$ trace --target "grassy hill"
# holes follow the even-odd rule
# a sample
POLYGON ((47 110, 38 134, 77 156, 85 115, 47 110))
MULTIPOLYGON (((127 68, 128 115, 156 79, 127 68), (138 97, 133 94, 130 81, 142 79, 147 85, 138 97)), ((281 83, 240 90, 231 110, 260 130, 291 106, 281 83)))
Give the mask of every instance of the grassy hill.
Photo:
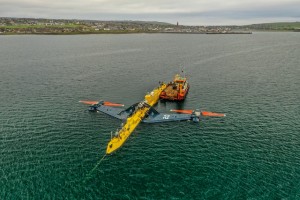
POLYGON ((266 30, 283 31, 291 31, 300 30, 300 22, 277 22, 275 23, 269 23, 255 24, 244 26, 243 27, 255 30, 266 30))

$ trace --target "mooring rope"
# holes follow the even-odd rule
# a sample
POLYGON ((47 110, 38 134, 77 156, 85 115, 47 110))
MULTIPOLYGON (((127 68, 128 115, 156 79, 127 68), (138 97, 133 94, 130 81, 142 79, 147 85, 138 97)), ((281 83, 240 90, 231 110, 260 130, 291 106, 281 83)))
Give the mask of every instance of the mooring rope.
POLYGON ((88 173, 84 181, 84 182, 90 178, 91 178, 91 174, 95 171, 93 170, 97 170, 96 169, 101 163, 103 161, 107 154, 105 154, 97 163, 93 169, 88 173))

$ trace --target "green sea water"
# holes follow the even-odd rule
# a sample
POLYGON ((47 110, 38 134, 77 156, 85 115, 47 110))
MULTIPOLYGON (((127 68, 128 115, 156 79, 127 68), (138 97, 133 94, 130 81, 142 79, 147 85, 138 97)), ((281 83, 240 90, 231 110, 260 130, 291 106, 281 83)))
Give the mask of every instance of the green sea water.
POLYGON ((0 36, 0 199, 300 199, 300 33, 255 33, 250 35, 131 34, 127 35, 26 36, 0 36), (191 86, 187 99, 183 103, 161 102, 156 106, 157 111, 166 112, 173 108, 205 110, 226 113, 226 118, 202 118, 200 123, 187 122, 156 124, 140 124, 122 148, 113 155, 107 157, 92 171, 104 154, 111 132, 120 127, 121 121, 100 113, 89 113, 86 106, 77 102, 81 100, 105 100, 124 104, 128 106, 142 100, 147 92, 158 86, 159 81, 170 81, 183 67, 191 86))

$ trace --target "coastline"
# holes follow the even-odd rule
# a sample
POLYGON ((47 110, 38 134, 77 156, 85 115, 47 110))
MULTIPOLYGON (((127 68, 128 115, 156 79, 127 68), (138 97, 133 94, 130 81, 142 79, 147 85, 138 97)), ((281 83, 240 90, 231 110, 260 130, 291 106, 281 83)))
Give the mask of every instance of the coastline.
POLYGON ((82 32, 78 31, 70 32, 31 32, 27 31, 21 32, 23 31, 17 32, 1 32, 0 30, 0 36, 15 35, 91 35, 91 34, 95 35, 116 34, 114 35, 123 34, 197 34, 218 35, 250 35, 254 33, 255 32, 278 32, 276 33, 285 32, 289 32, 294 33, 292 32, 297 32, 299 33, 300 31, 293 30, 252 30, 250 31, 239 31, 219 32, 187 32, 165 31, 167 32, 161 31, 86 31, 82 32))
MULTIPOLYGON (((97 31, 89 31, 85 32, 4 32, 6 33, 0 32, 0 35, 78 35, 101 34, 99 35, 104 34, 226 34, 224 35, 231 34, 252 34, 252 32, 167 32, 147 31, 101 31, 95 32, 97 31)), ((271 31, 266 31, 269 32, 271 31)))
POLYGON ((91 34, 126 34, 147 33, 154 34, 152 33, 175 34, 252 34, 252 32, 300 32, 300 22, 290 22, 259 24, 245 25, 239 26, 235 25, 221 26, 212 25, 208 26, 191 26, 183 25, 152 21, 109 21, 87 20, 76 20, 54 19, 19 18, 10 18, 0 17, 0 35, 68 35, 91 34))

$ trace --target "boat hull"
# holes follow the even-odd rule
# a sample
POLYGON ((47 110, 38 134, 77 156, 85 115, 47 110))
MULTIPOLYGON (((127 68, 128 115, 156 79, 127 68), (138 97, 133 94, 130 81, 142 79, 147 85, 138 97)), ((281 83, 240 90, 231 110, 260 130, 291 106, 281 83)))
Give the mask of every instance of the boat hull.
MULTIPOLYGON (((166 92, 163 91, 160 96, 160 99, 171 101, 181 101, 185 100, 186 97, 190 88, 189 84, 188 84, 186 89, 183 94, 183 95, 178 94, 176 95, 167 95, 166 92)), ((168 84, 167 88, 169 86, 168 84)))

